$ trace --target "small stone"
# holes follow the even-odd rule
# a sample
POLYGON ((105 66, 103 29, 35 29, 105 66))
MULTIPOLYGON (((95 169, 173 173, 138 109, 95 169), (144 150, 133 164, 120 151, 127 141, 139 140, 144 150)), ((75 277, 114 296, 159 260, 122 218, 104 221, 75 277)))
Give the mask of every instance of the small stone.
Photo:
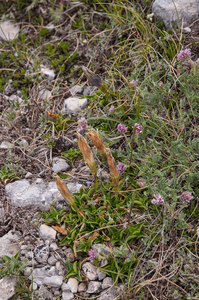
POLYGON ((16 95, 11 95, 10 97, 9 95, 9 100, 13 102, 14 102, 14 104, 20 103, 18 104, 23 104, 23 99, 20 97, 16 95))
POLYGON ((97 270, 98 280, 100 280, 100 281, 104 279, 107 275, 107 274, 99 270, 97 270))
POLYGON ((83 282, 79 284, 78 288, 78 292, 85 292, 87 289, 86 284, 83 282))
POLYGON ((16 25, 14 24, 10 21, 3 21, 5 22, 0 22, 0 38, 4 40, 12 40, 18 37, 18 34, 20 29, 19 25, 16 25))
POLYGON ((67 163, 65 159, 59 158, 57 157, 53 159, 53 163, 52 168, 55 173, 65 172, 66 171, 70 169, 71 168, 69 164, 67 163))
POLYGON ((70 288, 67 283, 64 282, 61 287, 62 291, 66 291, 70 292, 70 288))
POLYGON ((70 292, 63 292, 62 295, 62 300, 72 300, 74 297, 74 295, 70 292))
POLYGON ((102 287, 104 289, 106 289, 112 286, 113 284, 114 283, 112 278, 111 277, 107 277, 103 280, 102 287))
POLYGON ((57 259, 53 256, 51 256, 48 260, 48 264, 51 265, 55 266, 57 261, 57 259))
POLYGON ((39 228, 39 234, 40 238, 44 240, 44 241, 47 240, 55 240, 56 238, 56 230, 55 230, 51 227, 44 224, 42 224, 39 228))
POLYGON ((42 67, 41 69, 41 73, 47 76, 49 80, 53 80, 55 78, 55 74, 54 70, 48 68, 42 67))
POLYGON ((27 172, 25 176, 26 179, 31 178, 33 174, 31 172, 27 172))
POLYGON ((65 276, 67 272, 67 270, 66 266, 63 262, 57 261, 56 264, 56 269, 59 276, 65 276))
POLYGON ((84 88, 83 95, 88 96, 93 95, 93 94, 97 88, 98 87, 92 86, 88 86, 84 88))
POLYGON ((21 250, 26 250, 27 249, 27 245, 21 245, 21 250))
POLYGON ((49 245, 50 244, 47 243, 43 244, 37 245, 35 249, 34 250, 34 256, 35 260, 39 263, 46 263, 49 255, 49 245))
POLYGON ((88 286, 87 293, 93 294, 91 293, 97 293, 101 291, 102 289, 102 284, 100 282, 96 281, 90 281, 88 286))
POLYGON ((52 97, 52 94, 49 90, 43 89, 40 91, 39 90, 38 97, 39 99, 44 100, 50 100, 48 99, 52 97))
POLYGON ((96 280, 98 277, 97 272, 97 268, 96 268, 89 262, 87 262, 82 265, 82 269, 84 273, 90 281, 91 280, 96 280))
POLYGON ((68 114, 72 114, 86 107, 88 103, 88 102, 87 98, 83 98, 83 99, 72 97, 67 98, 64 102, 63 112, 65 112, 65 110, 68 114))
POLYGON ((0 146, 1 149, 9 149, 13 147, 13 144, 10 143, 6 141, 3 141, 0 146))
POLYGON ((54 251, 58 249, 59 248, 55 242, 53 242, 52 244, 51 242, 49 249, 52 251, 54 251))
POLYGON ((26 258, 31 259, 35 256, 34 255, 32 251, 29 251, 25 253, 26 258))
POLYGON ((41 285, 38 292, 38 296, 42 297, 42 299, 49 300, 53 299, 53 294, 46 289, 43 285, 41 285))
POLYGON ((73 278, 69 278, 68 282, 67 283, 68 287, 69 286, 71 292, 73 293, 77 293, 78 286, 78 282, 77 279, 73 278))
POLYGON ((63 276, 53 276, 49 277, 45 277, 43 283, 44 284, 48 286, 55 287, 60 287, 62 285, 63 281, 63 276))
POLYGON ((191 32, 191 28, 187 27, 183 28, 182 27, 182 32, 185 33, 190 33, 191 32))
POLYGON ((77 85, 73 87, 70 89, 70 92, 73 97, 74 96, 76 96, 74 95, 78 93, 81 94, 83 90, 81 86, 77 85))
MULTIPOLYGON (((33 277, 33 281, 37 283, 38 286, 41 286, 43 284, 44 280, 44 278, 52 276, 56 276, 55 268, 54 266, 52 267, 48 265, 45 266, 41 268, 35 268, 33 269, 32 267, 33 272, 32 273, 29 277, 30 280, 32 280, 32 275, 33 277)), ((27 267, 26 270, 28 269, 27 267)))
POLYGON ((26 276, 31 275, 33 271, 33 267, 26 267, 25 271, 24 272, 25 277, 26 276))
POLYGON ((2 300, 6 300, 11 298, 15 293, 15 290, 16 282, 20 279, 16 277, 18 276, 14 276, 10 277, 4 277, 1 279, 0 280, 0 299, 2 300))

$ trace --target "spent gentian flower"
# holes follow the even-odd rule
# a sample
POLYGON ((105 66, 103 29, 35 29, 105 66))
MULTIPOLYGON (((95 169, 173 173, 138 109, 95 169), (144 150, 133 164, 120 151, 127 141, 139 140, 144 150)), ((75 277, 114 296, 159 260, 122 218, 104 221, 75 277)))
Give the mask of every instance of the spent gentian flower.
POLYGON ((78 122, 78 128, 79 126, 78 131, 80 132, 86 129, 87 125, 87 122, 85 118, 81 118, 78 122))
POLYGON ((138 82, 138 80, 132 80, 130 83, 131 86, 135 88, 137 86, 138 82))
POLYGON ((187 202, 188 203, 194 198, 190 192, 183 192, 181 196, 181 200, 184 202, 187 202))
POLYGON ((119 163, 117 166, 117 170, 120 175, 122 175, 124 172, 126 168, 122 163, 119 163))
MULTIPOLYGON (((135 123, 135 135, 139 134, 137 133, 142 133, 142 125, 138 124, 140 123, 135 123)), ((132 126, 132 128, 133 128, 133 127, 132 126)))
POLYGON ((191 55, 191 53, 190 49, 184 49, 186 50, 181 50, 177 58, 179 59, 177 60, 183 60, 190 59, 191 55))
POLYGON ((146 182, 145 179, 142 178, 138 180, 138 185, 142 188, 144 188, 146 186, 146 182))
POLYGON ((154 198, 151 202, 154 204, 159 204, 157 205, 164 204, 164 200, 162 195, 158 194, 156 194, 155 193, 154 198))
POLYGON ((112 104, 109 110, 110 113, 113 113, 115 108, 114 107, 112 104))
POLYGON ((122 124, 118 124, 117 129, 120 133, 121 132, 126 133, 128 128, 129 127, 127 127, 122 124))
POLYGON ((89 254, 88 260, 92 262, 93 262, 96 256, 95 250, 90 249, 89 254))

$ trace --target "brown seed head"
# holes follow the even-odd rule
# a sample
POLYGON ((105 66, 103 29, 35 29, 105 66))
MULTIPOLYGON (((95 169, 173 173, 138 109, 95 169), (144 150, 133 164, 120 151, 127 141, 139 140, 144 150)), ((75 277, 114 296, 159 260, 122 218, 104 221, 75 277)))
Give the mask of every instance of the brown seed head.
POLYGON ((86 163, 90 166, 94 164, 95 163, 91 148, 90 147, 87 142, 85 138, 79 133, 77 133, 78 140, 78 144, 79 148, 83 155, 85 163, 86 163))
POLYGON ((115 161, 113 157, 109 148, 106 148, 105 154, 106 154, 108 166, 109 166, 109 170, 112 177, 118 176, 118 174, 115 161))
POLYGON ((88 137, 92 140, 93 143, 96 147, 99 152, 104 155, 106 151, 106 148, 102 140, 96 132, 91 131, 90 130, 88 134, 87 132, 88 137))
POLYGON ((66 185, 62 179, 55 173, 53 173, 53 176, 55 179, 56 184, 58 189, 62 195, 66 198, 70 205, 74 205, 75 204, 75 200, 74 199, 70 193, 66 185))

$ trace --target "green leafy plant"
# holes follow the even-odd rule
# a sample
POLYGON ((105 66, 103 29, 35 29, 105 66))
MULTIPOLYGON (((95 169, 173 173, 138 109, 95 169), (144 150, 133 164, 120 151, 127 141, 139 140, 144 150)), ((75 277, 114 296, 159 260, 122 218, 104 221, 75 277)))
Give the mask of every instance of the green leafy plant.
POLYGON ((8 169, 8 165, 5 164, 3 168, 0 171, 0 178, 3 182, 7 182, 12 180, 15 179, 20 179, 15 171, 10 170, 8 169))
POLYGON ((2 264, 1 268, 0 277, 1 278, 6 277, 4 276, 10 277, 14 275, 20 275, 26 268, 28 264, 28 260, 26 259, 25 259, 22 261, 19 260, 19 257, 20 253, 18 253, 11 257, 10 257, 6 255, 3 255, 3 259, 0 261, 2 264))

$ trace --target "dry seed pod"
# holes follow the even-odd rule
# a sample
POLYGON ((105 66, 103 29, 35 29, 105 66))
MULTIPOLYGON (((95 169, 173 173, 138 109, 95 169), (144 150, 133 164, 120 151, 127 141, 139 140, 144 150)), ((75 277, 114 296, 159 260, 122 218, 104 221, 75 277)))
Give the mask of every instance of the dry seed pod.
POLYGON ((64 181, 55 173, 53 173, 53 176, 55 179, 56 184, 58 189, 62 195, 66 198, 70 205, 75 205, 75 201, 71 194, 70 193, 64 181))
POLYGON ((112 177, 118 176, 119 175, 117 171, 115 160, 113 157, 109 148, 106 148, 105 154, 106 154, 108 166, 109 166, 109 170, 112 177))
POLYGON ((93 131, 89 131, 87 134, 90 139, 91 139, 93 143, 96 147, 99 152, 103 155, 105 155, 106 149, 106 148, 102 140, 97 133, 93 131))
POLYGON ((78 144, 79 148, 83 155, 85 163, 89 165, 87 166, 91 166, 95 163, 94 158, 92 152, 92 151, 86 140, 81 134, 77 133, 78 140, 78 144))

